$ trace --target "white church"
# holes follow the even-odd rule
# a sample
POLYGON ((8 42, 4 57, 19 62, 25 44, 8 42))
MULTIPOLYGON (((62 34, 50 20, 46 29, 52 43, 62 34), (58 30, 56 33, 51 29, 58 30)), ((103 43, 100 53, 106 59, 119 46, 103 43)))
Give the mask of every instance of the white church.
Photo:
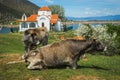
POLYGON ((61 21, 58 16, 58 14, 52 14, 51 10, 49 10, 51 9, 46 6, 44 6, 42 7, 38 10, 38 14, 33 14, 28 17, 24 14, 23 13, 22 19, 18 20, 19 22, 19 31, 24 31, 28 29, 30 29, 42 27, 46 27, 48 30, 49 32, 50 30, 54 31, 52 30, 57 31, 61 31, 62 30, 62 26, 61 21))

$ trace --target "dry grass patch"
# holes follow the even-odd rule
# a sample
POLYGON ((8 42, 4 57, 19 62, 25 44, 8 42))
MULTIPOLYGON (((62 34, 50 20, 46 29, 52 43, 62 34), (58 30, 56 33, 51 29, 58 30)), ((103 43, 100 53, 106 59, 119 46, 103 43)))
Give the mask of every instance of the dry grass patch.
POLYGON ((17 62, 22 61, 21 55, 22 56, 21 54, 0 54, 0 63, 5 64, 10 63, 8 62, 12 62, 19 61, 17 62))
POLYGON ((47 80, 45 79, 41 76, 37 77, 33 77, 28 79, 29 80, 47 80))
POLYGON ((74 76, 67 80, 105 80, 107 79, 103 79, 95 76, 89 76, 82 75, 78 76, 74 76))

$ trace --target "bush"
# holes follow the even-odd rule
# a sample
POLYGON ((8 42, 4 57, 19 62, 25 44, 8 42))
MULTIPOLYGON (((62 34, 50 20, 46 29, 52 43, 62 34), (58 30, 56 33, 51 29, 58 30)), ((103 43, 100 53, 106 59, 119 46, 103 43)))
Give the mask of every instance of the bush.
POLYGON ((120 40, 120 35, 117 34, 120 34, 120 33, 119 29, 120 31, 118 24, 117 26, 109 24, 105 25, 100 25, 96 26, 88 25, 84 25, 80 27, 77 29, 75 34, 79 36, 83 36, 87 39, 90 39, 95 38, 100 41, 106 46, 107 46, 107 51, 103 54, 108 55, 120 54, 119 51, 120 53, 120 42, 119 44, 120 40))
POLYGON ((114 46, 112 47, 114 52, 115 52, 115 53, 120 55, 120 25, 116 24, 108 24, 106 25, 107 29, 107 33, 112 36, 112 35, 116 34, 116 36, 114 38, 114 46))
POLYGON ((86 25, 83 25, 77 29, 75 34, 78 36, 83 36, 87 39, 91 39, 93 35, 94 30, 93 27, 88 24, 84 24, 86 25))

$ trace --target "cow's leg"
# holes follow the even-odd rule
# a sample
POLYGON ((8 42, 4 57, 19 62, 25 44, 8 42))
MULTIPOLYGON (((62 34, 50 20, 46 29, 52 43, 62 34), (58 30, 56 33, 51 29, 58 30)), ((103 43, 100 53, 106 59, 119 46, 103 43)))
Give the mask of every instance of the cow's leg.
POLYGON ((70 67, 73 69, 77 69, 78 66, 77 63, 78 60, 77 57, 75 58, 71 58, 69 62, 70 67))
POLYGON ((43 67, 43 66, 39 64, 40 65, 35 65, 39 62, 31 62, 27 68, 31 70, 38 69, 42 69, 43 67))
POLYGON ((70 66, 66 68, 69 68, 76 69, 77 67, 77 59, 74 59, 70 57, 68 57, 63 61, 69 65, 70 66))
POLYGON ((43 38, 41 42, 42 46, 44 46, 48 44, 48 34, 46 34, 44 38, 43 38))
POLYGON ((74 60, 70 62, 70 65, 72 69, 77 69, 77 65, 78 66, 76 61, 74 60))

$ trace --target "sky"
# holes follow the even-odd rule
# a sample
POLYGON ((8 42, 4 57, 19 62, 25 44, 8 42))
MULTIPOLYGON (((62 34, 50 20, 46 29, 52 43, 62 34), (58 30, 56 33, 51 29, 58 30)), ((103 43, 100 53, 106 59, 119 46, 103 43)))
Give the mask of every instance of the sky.
POLYGON ((40 7, 44 6, 53 5, 59 5, 63 7, 65 11, 65 16, 68 17, 94 17, 99 16, 114 15, 119 15, 120 13, 120 0, 28 0, 34 3, 35 4, 40 7))

